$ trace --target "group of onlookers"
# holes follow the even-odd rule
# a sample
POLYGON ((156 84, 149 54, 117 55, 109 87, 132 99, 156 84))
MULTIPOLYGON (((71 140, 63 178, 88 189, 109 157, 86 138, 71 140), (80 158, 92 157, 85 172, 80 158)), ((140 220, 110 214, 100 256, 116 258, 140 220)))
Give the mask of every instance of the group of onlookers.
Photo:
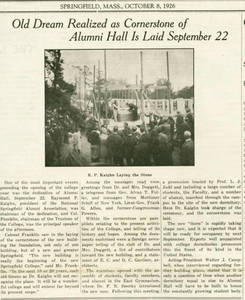
POLYGON ((130 125, 126 122, 121 130, 116 124, 111 130, 106 124, 100 127, 98 122, 90 116, 86 121, 80 129, 68 134, 68 142, 66 147, 63 147, 63 156, 61 150, 61 157, 58 163, 60 165, 82 166, 91 165, 118 166, 167 166, 194 165, 194 116, 188 108, 185 115, 178 112, 176 117, 160 117, 152 115, 148 124, 142 123, 140 126, 130 125))
POLYGON ((48 109, 45 112, 45 160, 47 166, 52 166, 56 164, 61 154, 62 145, 68 142, 68 133, 75 130, 76 126, 74 120, 70 117, 68 113, 62 113, 57 109, 52 110, 48 109))
POLYGON ((190 110, 187 110, 186 115, 178 113, 175 119, 171 117, 166 118, 154 116, 148 125, 143 124, 139 127, 132 125, 131 128, 126 121, 122 130, 116 126, 111 130, 106 127, 108 126, 96 127, 87 134, 88 141, 91 145, 91 159, 92 163, 96 164, 116 166, 149 166, 153 165, 157 166, 186 165, 194 165, 194 117, 190 110))

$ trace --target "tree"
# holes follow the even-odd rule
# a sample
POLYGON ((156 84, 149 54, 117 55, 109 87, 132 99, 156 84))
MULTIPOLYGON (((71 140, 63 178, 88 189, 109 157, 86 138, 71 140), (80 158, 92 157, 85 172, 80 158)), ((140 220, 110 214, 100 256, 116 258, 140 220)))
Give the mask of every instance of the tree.
POLYGON ((71 105, 70 103, 70 99, 75 90, 75 86, 71 84, 64 81, 63 74, 63 60, 61 57, 61 50, 45 50, 45 69, 46 73, 45 84, 45 104, 47 109, 52 108, 50 109, 58 108, 60 112, 61 110, 69 110, 71 105))
POLYGON ((171 84, 172 83, 168 82, 168 80, 163 78, 159 78, 156 83, 157 86, 163 86, 168 87, 168 83, 171 88, 171 84))
POLYGON ((194 97, 194 87, 193 85, 189 87, 184 87, 184 88, 180 90, 175 93, 175 97, 173 98, 180 98, 189 99, 194 97))
POLYGON ((166 79, 162 78, 159 78, 154 85, 149 85, 147 88, 147 94, 150 99, 168 99, 170 95, 170 98, 174 97, 173 96, 173 92, 171 82, 166 79))
POLYGON ((63 59, 61 59, 61 51, 59 50, 46 50, 45 53, 45 65, 46 73, 51 82, 53 87, 56 89, 59 86, 57 85, 62 85, 63 81, 63 69, 62 65, 63 63, 63 59))

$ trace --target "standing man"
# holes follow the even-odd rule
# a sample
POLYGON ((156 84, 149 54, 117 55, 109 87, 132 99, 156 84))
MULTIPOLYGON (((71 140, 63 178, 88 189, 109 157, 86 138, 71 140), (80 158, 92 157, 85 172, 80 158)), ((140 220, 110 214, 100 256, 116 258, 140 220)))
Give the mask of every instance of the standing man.
POLYGON ((134 152, 135 146, 136 146, 138 141, 137 132, 137 127, 133 126, 132 131, 130 130, 126 131, 124 137, 124 155, 126 159, 126 165, 129 166, 133 165, 134 163, 134 152))
POLYGON ((181 153, 181 164, 184 166, 193 166, 194 164, 194 144, 191 138, 191 132, 189 131, 185 131, 184 133, 184 137, 185 141, 183 145, 182 144, 181 153))
POLYGON ((187 123, 190 128, 191 134, 192 134, 192 138, 194 141, 194 117, 189 108, 187 108, 186 111, 186 116, 185 118, 187 123))
POLYGON ((117 122, 118 120, 118 106, 116 100, 113 102, 113 111, 114 121, 117 122))
POLYGON ((146 132, 143 125, 141 125, 140 132, 141 130, 141 135, 137 144, 134 149, 134 162, 135 166, 149 166, 150 164, 150 148, 149 141, 150 143, 150 138, 146 132))
POLYGON ((113 132, 107 139, 107 143, 108 153, 110 157, 112 160, 112 164, 117 166, 118 165, 122 166, 123 164, 123 139, 120 135, 118 131, 118 126, 114 126, 113 131, 113 132))

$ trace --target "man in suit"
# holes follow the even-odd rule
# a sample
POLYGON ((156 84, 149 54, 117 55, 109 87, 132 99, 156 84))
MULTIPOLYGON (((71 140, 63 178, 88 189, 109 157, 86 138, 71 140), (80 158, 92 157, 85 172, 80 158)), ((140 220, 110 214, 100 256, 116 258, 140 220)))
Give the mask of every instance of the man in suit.
POLYGON ((113 131, 113 132, 107 139, 107 143, 108 153, 110 157, 112 160, 113 165, 118 165, 122 166, 123 164, 123 139, 120 135, 118 131, 118 126, 114 126, 113 131))
POLYGON ((191 132, 189 131, 185 131, 184 133, 184 137, 185 141, 183 145, 182 144, 181 153, 181 164, 185 166, 193 166, 194 164, 194 144, 192 139, 191 138, 191 132))

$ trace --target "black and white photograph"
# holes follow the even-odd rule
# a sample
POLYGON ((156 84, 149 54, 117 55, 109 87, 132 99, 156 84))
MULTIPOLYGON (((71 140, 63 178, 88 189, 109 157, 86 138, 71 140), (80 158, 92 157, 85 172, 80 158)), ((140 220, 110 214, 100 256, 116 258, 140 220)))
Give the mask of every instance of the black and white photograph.
POLYGON ((44 51, 45 111, 45 163, 46 167, 102 166, 194 166, 195 123, 194 104, 194 49, 103 49, 95 50, 91 49, 71 50, 48 49, 44 51))

